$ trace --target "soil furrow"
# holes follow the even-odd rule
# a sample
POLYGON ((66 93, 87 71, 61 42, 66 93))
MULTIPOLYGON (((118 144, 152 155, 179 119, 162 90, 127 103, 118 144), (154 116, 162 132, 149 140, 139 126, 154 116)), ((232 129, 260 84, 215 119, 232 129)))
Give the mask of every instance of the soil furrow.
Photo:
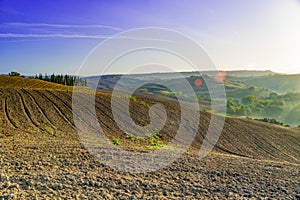
POLYGON ((69 128, 65 125, 68 125, 68 123, 65 123, 65 120, 62 115, 52 103, 46 97, 41 94, 36 90, 32 90, 30 95, 31 95, 33 99, 36 99, 35 102, 40 108, 42 113, 45 115, 45 119, 50 122, 50 123, 55 130, 57 129, 63 131, 69 130, 67 129, 69 128))
POLYGON ((43 117, 52 127, 52 128, 56 128, 52 121, 51 120, 47 115, 45 111, 40 105, 37 101, 32 95, 31 93, 24 89, 22 89, 23 92, 27 94, 32 101, 39 112, 43 117))
POLYGON ((36 131, 36 127, 33 125, 32 125, 30 120, 26 114, 26 113, 22 105, 22 102, 19 95, 18 94, 17 89, 8 89, 9 95, 7 101, 8 105, 8 111, 11 119, 14 121, 18 128, 29 131, 36 131))
MULTIPOLYGON (((238 141, 237 140, 244 140, 249 137, 247 137, 247 133, 237 128, 239 127, 233 126, 229 123, 231 122, 226 122, 228 123, 224 126, 228 126, 228 128, 230 130, 223 131, 221 136, 220 138, 223 148, 227 149, 228 151, 243 152, 247 152, 248 149, 244 149, 246 148, 243 146, 238 146, 234 144, 238 141), (233 133, 239 133, 239 135, 237 136, 233 133)), ((250 142, 251 143, 252 141, 250 138, 248 142, 250 142)), ((219 144, 216 145, 219 146, 219 144)), ((252 144, 248 144, 251 145, 253 145, 252 144)))
POLYGON ((58 105, 50 98, 46 95, 44 94, 40 91, 36 90, 35 92, 39 94, 52 103, 53 107, 61 117, 62 118, 74 129, 76 129, 76 128, 72 122, 61 112, 60 108, 58 108, 58 105))
MULTIPOLYGON (((84 119, 80 119, 83 118, 77 114, 79 113, 75 113, 70 105, 72 105, 72 102, 73 100, 71 95, 59 95, 63 93, 59 92, 56 94, 52 91, 48 91, 47 89, 47 92, 55 97, 61 102, 63 102, 65 106, 69 108, 72 112, 72 114, 75 114, 76 116, 77 117, 88 126, 90 127, 97 132, 99 131, 98 129, 93 126, 90 125, 92 124, 87 123, 84 119), (70 104, 65 103, 67 102, 70 102, 70 104)), ((83 113, 88 113, 92 118, 95 117, 94 113, 90 110, 84 106, 81 108, 86 110, 87 111, 83 113)), ((82 96, 82 99, 84 103, 82 105, 87 102, 89 103, 89 98, 85 98, 85 96, 82 96)), ((95 104, 95 108, 97 109, 97 104, 95 104)), ((104 124, 108 129, 109 126, 104 124)), ((111 117, 110 118, 112 121, 111 117)), ((103 126, 103 123, 102 124, 103 126)))
POLYGON ((33 115, 27 107, 26 104, 25 100, 23 96, 20 92, 16 90, 17 95, 18 94, 20 98, 21 108, 24 115, 27 119, 31 125, 35 126, 36 128, 40 129, 40 125, 33 117, 33 115))
POLYGON ((284 152, 276 147, 276 146, 272 144, 266 139, 262 137, 259 138, 259 139, 253 134, 249 133, 249 135, 251 135, 256 141, 260 143, 260 146, 259 147, 274 158, 280 154, 284 157, 286 156, 289 157, 291 156, 285 152, 284 152), (267 148, 264 146, 268 146, 267 148))
POLYGON ((9 123, 12 127, 17 129, 19 127, 17 125, 9 115, 8 107, 8 103, 7 98, 6 96, 4 103, 4 106, 5 110, 4 108, 5 116, 6 118, 9 123))
MULTIPOLYGON (((94 125, 90 124, 85 120, 82 118, 86 118, 81 115, 80 115, 72 110, 72 113, 81 121, 89 127, 96 131, 96 132, 100 132, 99 131, 96 126, 95 128, 94 125)), ((84 111, 81 113, 88 114, 90 117, 94 118, 95 116, 95 114, 87 108, 85 107, 87 106, 82 106, 81 110, 84 111)), ((85 100, 85 96, 82 96, 81 101, 82 102, 78 102, 76 103, 81 103, 81 105, 83 105, 90 100, 86 99, 85 100)), ((113 126, 106 125, 106 127, 110 127, 110 128, 113 126)), ((61 99, 59 100, 63 101, 63 99, 61 99)), ((96 117, 98 117, 97 115, 96 113, 96 117)), ((100 124, 102 123, 100 122, 99 122, 100 124)), ((103 126, 103 123, 102 124, 103 126)))
MULTIPOLYGON (((68 103, 67 104, 65 99, 63 99, 56 94, 54 94, 56 93, 48 90, 46 90, 44 91, 50 95, 48 95, 46 96, 51 96, 55 98, 56 98, 56 100, 60 101, 67 109, 68 107, 68 111, 72 113, 72 107, 70 106, 72 101, 68 102, 70 103, 70 105, 68 103)), ((65 95, 63 96, 67 97, 70 95, 65 95)))

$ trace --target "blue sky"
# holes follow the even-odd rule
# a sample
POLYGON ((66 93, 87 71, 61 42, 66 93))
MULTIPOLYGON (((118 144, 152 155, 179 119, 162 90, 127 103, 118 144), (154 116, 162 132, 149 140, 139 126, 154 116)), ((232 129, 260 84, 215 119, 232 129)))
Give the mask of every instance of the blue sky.
POLYGON ((23 74, 50 73, 62 73, 75 74, 83 60, 94 47, 105 39, 113 35, 133 28, 148 27, 159 27, 173 29, 187 35, 203 46, 220 70, 251 69, 269 69, 280 72, 291 73, 300 73, 300 25, 300 2, 296 0, 188 0, 155 0, 93 1, 61 0, 45 1, 0 0, 0 73, 7 73, 14 70, 23 74))

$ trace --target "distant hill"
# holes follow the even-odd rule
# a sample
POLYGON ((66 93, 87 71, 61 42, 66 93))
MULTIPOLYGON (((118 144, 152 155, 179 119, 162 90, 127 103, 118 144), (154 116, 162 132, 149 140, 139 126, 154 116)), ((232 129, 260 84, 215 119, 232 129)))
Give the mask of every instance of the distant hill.
MULTIPOLYGON (((289 125, 296 126, 300 123, 300 119, 297 115, 300 109, 293 109, 300 103, 298 91, 300 91, 300 75, 288 75, 276 74, 270 71, 233 71, 231 72, 226 72, 226 76, 224 82, 227 100, 227 114, 233 116, 238 117, 267 118, 272 118, 289 125), (265 76, 268 72, 270 75, 265 76), (286 94, 288 95, 279 95, 281 94, 286 94), (293 93, 287 94, 289 92, 293 93)), ((175 99, 175 94, 164 86, 171 85, 181 89, 178 92, 184 91, 185 83, 187 80, 194 90, 200 103, 203 104, 203 109, 210 110, 211 96, 207 88, 205 80, 213 80, 217 72, 211 71, 201 75, 195 72, 183 72, 181 77, 175 73, 160 73, 132 75, 106 75, 101 77, 87 77, 87 82, 90 87, 102 91, 112 91, 120 78, 124 79, 121 86, 121 90, 130 90, 130 85, 144 85, 134 92, 145 94, 154 94, 175 99), (157 82, 158 84, 144 84, 149 80, 152 82, 157 82), (200 85, 195 84, 197 80, 200 81, 200 85)), ((189 100, 193 94, 182 94, 189 100)))
POLYGON ((258 76, 248 77, 226 77, 231 81, 236 81, 245 83, 254 86, 271 90, 277 93, 284 94, 288 93, 289 92, 300 92, 300 74, 296 75, 280 75, 275 75, 264 76, 256 77, 258 76))
MULTIPOLYGON (((190 72, 180 72, 181 75, 178 75, 178 73, 171 72, 167 73, 158 73, 138 74, 132 74, 128 75, 128 74, 124 75, 126 78, 135 79, 142 77, 145 79, 159 79, 163 80, 168 79, 175 79, 183 77, 187 77, 194 76, 204 75, 212 77, 216 75, 219 71, 205 71, 197 72, 194 71, 190 72)), ((221 72, 225 72, 227 76, 242 77, 251 77, 253 76, 258 77, 263 76, 274 75, 279 74, 268 70, 263 71, 247 70, 237 70, 235 71, 223 71, 221 72)), ((107 80, 110 79, 119 78, 123 75, 115 74, 111 74, 113 75, 93 76, 86 77, 89 86, 96 89, 97 83, 100 77, 107 80)))
MULTIPOLYGON (((259 71, 255 70, 235 70, 233 71, 225 71, 227 75, 227 76, 244 77, 249 77, 253 76, 258 77, 263 76, 274 75, 279 74, 270 70, 259 71)), ((202 73, 210 76, 215 74, 215 71, 205 71, 202 73)))
MULTIPOLYGON (((168 85, 176 86, 176 88, 184 88, 184 82, 188 81, 193 88, 196 94, 199 98, 206 99, 210 99, 210 95, 205 82, 203 79, 204 75, 206 80, 213 80, 217 72, 210 71, 206 73, 214 76, 213 76, 209 76, 205 74, 199 75, 199 73, 193 72, 182 72, 184 79, 177 74, 173 73, 150 74, 128 75, 106 75, 102 76, 86 77, 87 85, 92 88, 100 91, 105 90, 113 90, 116 84, 120 80, 121 76, 123 80, 121 87, 124 90, 128 90, 129 85, 135 85, 137 84, 142 85, 148 80, 159 83, 160 84, 148 84, 138 89, 137 93, 138 92, 148 93, 153 94, 167 94, 171 92, 163 86, 168 85), (201 84, 199 85, 195 84, 195 80, 200 80, 201 84)), ((225 80, 224 83, 225 88, 227 97, 243 98, 246 95, 253 95, 263 97, 268 97, 271 92, 265 89, 255 88, 241 82, 236 82, 225 80)))

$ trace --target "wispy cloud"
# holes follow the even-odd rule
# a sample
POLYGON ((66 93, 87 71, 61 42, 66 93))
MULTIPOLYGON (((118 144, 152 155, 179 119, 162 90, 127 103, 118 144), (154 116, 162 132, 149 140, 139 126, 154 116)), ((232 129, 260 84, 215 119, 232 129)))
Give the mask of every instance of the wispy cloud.
POLYGON ((34 23, 11 22, 9 23, 4 23, 0 25, 11 28, 12 27, 16 28, 25 29, 21 32, 16 33, 14 32, 8 31, 0 33, 0 42, 28 41, 41 40, 55 39, 59 38, 72 39, 100 39, 104 40, 110 38, 120 40, 150 41, 167 42, 175 42, 175 41, 158 38, 154 36, 152 38, 140 36, 125 36, 127 35, 122 36, 112 37, 116 34, 107 30, 116 30, 118 34, 123 30, 117 27, 102 25, 80 25, 60 24, 34 23), (89 28, 104 29, 100 31, 103 34, 91 33, 94 31, 81 30, 79 31, 75 29, 87 29, 89 28), (26 31, 26 33, 23 32, 26 31))
POLYGON ((6 38, 6 40, 1 38, 0 43, 9 43, 16 42, 14 43, 23 42, 29 42, 44 41, 51 39, 49 38, 27 38, 21 39, 23 38, 16 39, 10 40, 12 39, 6 38))
POLYGON ((68 24, 60 24, 38 23, 33 23, 13 22, 4 23, 0 24, 0 27, 2 27, 2 30, 0 34, 0 39, 10 39, 6 42, 12 41, 15 39, 33 39, 31 40, 40 39, 46 39, 63 38, 86 39, 106 39, 110 37, 112 33, 111 31, 115 31, 119 32, 123 29, 116 27, 97 24, 80 25, 68 24), (11 28, 16 29, 21 29, 17 32, 10 32, 11 28), (99 28, 100 34, 96 33, 99 28))
POLYGON ((85 25, 67 24, 58 24, 40 23, 31 23, 15 22, 12 22, 8 23, 4 23, 2 24, 8 26, 21 27, 25 28, 34 27, 44 27, 61 28, 91 28, 106 29, 110 29, 118 31, 121 31, 122 29, 117 27, 104 25, 95 24, 85 25))
POLYGON ((82 38, 99 39, 105 39, 110 37, 108 36, 94 35, 90 35, 72 34, 33 34, 13 33, 0 33, 0 38, 82 38))
MULTIPOLYGON (((147 41, 166 42, 175 42, 171 40, 166 40, 158 38, 137 37, 127 36, 119 36, 115 38, 111 36, 99 35, 93 35, 73 34, 41 34, 21 33, 0 33, 0 39, 52 39, 56 38, 77 39, 106 39, 110 38, 119 40, 122 39, 126 40, 143 41, 147 41)), ((12 41, 14 40, 3 40, 6 42, 12 41)))

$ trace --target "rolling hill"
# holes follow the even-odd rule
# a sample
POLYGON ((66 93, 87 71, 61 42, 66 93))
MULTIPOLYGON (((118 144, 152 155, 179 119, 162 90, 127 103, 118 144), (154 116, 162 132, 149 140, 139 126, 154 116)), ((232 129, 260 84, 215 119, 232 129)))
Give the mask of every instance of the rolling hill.
MULTIPOLYGON (((51 135, 62 134, 66 132, 76 135, 76 128, 73 121, 72 104, 72 94, 68 87, 31 79, 5 77, 1 77, 0 95, 1 103, 0 107, 1 131, 3 135, 10 135, 22 131, 30 133, 36 133, 43 132, 51 135), (19 83, 19 88, 15 88, 14 83, 19 83)), ((298 129, 286 128, 247 119, 226 118, 226 123, 219 141, 215 148, 216 151, 258 159, 270 159, 300 163, 300 137, 298 129)), ((102 125, 107 134, 111 137, 116 137, 120 138, 122 144, 126 144, 131 145, 130 141, 127 141, 122 130, 120 130, 114 122, 110 108, 110 93, 97 93, 96 98, 96 110, 102 125)), ((180 118, 180 110, 176 102, 168 101, 166 102, 159 102, 166 107, 170 117, 164 128, 159 134, 161 138, 162 142, 167 142, 174 136, 178 127, 177 123, 180 118)), ((151 96, 144 98, 141 96, 134 102, 131 101, 131 113, 132 117, 138 124, 145 123, 149 123, 148 110, 151 105, 156 103, 151 96), (145 103, 140 102, 145 102, 150 105, 145 107, 145 103)), ((200 146, 208 128, 210 117, 210 113, 202 112, 198 134, 193 145, 196 147, 200 146)))
MULTIPOLYGON (((300 156, 300 130, 296 128, 286 128, 270 124, 247 119, 226 118, 226 122, 221 135, 212 153, 200 160, 197 154, 207 130, 211 116, 208 112, 201 112, 199 129, 191 149, 172 164, 154 172, 146 173, 134 173, 118 171, 104 164, 97 159, 84 147, 75 127, 72 109, 72 92, 70 88, 37 80, 0 76, 0 161, 0 199, 30 199, 34 196, 43 199, 67 198, 82 199, 94 198, 99 199, 114 199, 118 198, 127 199, 134 198, 164 199, 172 197, 176 198, 205 199, 213 197, 231 199, 256 198, 293 198, 298 197, 300 156)), ((180 107, 174 99, 162 98, 155 100, 157 95, 139 95, 131 100, 130 107, 130 114, 135 123, 142 126, 149 123, 149 107, 158 102, 166 108, 168 118, 162 130, 157 133, 155 138, 143 139, 136 138, 120 129, 114 121, 110 108, 111 94, 107 92, 97 92, 95 99, 95 108, 100 124, 108 138, 120 147, 131 152, 149 153, 166 146, 176 133, 180 122, 180 107)), ((118 152, 102 149, 100 156, 106 155, 117 156, 118 152)), ((82 101, 89 102, 87 90, 82 90, 82 101)), ((128 163, 132 162, 131 158, 125 157, 119 162, 128 163)), ((164 153, 167 157, 169 152, 177 150, 165 148, 164 153)), ((214 123, 214 128, 219 129, 219 125, 214 123)), ((81 119, 87 124, 91 122, 81 119)), ((88 109, 82 105, 82 110, 88 109)))
MULTIPOLYGON (((271 71, 233 71, 224 73, 223 74, 224 81, 223 81, 227 99, 227 115, 238 117, 246 117, 262 119, 267 118, 274 119, 288 126, 298 126, 300 123, 300 118, 296 116, 299 114, 297 107, 300 103, 298 89, 300 80, 299 75, 288 75, 272 73, 271 71)), ((219 74, 214 71, 209 72, 204 72, 201 76, 195 72, 182 72, 181 74, 184 78, 175 73, 136 74, 130 75, 111 75, 87 77, 87 81, 89 86, 100 91, 112 91, 117 83, 121 90, 130 90, 130 85, 144 85, 135 91, 146 94, 154 94, 171 98, 175 98, 175 94, 183 94, 187 100, 190 98, 195 98, 192 93, 182 93, 185 89, 186 80, 191 85, 199 101, 202 105, 203 109, 210 110, 211 96, 208 90, 206 82, 214 83, 219 86, 218 81, 214 81, 219 74), (166 88, 165 85, 171 86, 178 89, 175 93, 166 88), (153 83, 148 84, 143 84, 148 81, 153 83), (119 82, 122 77, 121 85, 119 82)), ((220 101, 220 99, 215 98, 214 101, 220 101)))
POLYGON ((299 74, 289 75, 285 75, 273 74, 275 75, 262 76, 242 77, 229 76, 227 80, 233 81, 237 81, 245 83, 253 86, 267 89, 280 94, 285 94, 289 92, 294 92, 292 93, 300 92, 300 76, 299 74))
POLYGON ((15 77, 13 76, 0 75, 0 88, 14 88, 33 89, 47 89, 66 90, 72 90, 72 87, 54 83, 49 82, 32 78, 15 77))

